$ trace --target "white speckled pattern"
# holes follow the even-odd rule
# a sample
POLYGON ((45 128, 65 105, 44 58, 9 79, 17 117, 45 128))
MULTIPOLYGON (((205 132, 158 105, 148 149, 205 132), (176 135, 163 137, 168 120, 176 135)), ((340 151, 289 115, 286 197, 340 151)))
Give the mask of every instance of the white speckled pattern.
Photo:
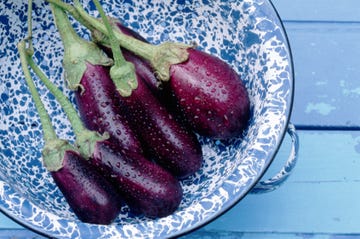
MULTIPOLYGON (((170 1, 124 0, 104 1, 104 8, 110 15, 123 20, 124 24, 138 31, 151 42, 156 43, 169 40, 187 43, 196 42, 201 49, 218 56, 229 63, 239 72, 249 91, 252 105, 252 115, 249 127, 242 137, 227 142, 213 141, 201 137, 205 159, 202 169, 194 176, 183 181, 184 198, 179 208, 173 215, 156 220, 128 215, 126 206, 114 224, 107 226, 98 226, 81 223, 70 210, 60 191, 55 186, 50 175, 42 165, 40 152, 43 144, 40 122, 24 80, 16 47, 16 43, 27 35, 26 12, 26 4, 22 1, 2 0, 0 4, 0 138, 0 209, 11 217, 40 233, 59 238, 164 238, 181 234, 201 225, 215 217, 243 197, 260 178, 273 158, 286 130, 292 104, 293 84, 293 76, 290 53, 285 34, 277 15, 269 1, 265 0, 235 0, 212 1, 206 0, 192 1, 184 0, 170 1)), ((33 33, 36 52, 35 59, 55 83, 60 86, 72 100, 72 94, 66 89, 62 76, 61 62, 62 56, 62 47, 48 5, 39 0, 34 5, 33 33)), ((57 103, 41 84, 36 80, 38 88, 51 115, 56 131, 60 137, 73 140, 74 136, 63 112, 57 103)), ((83 27, 77 27, 78 31, 88 39, 88 32, 83 27)), ((87 10, 93 13, 95 7, 84 0, 84 6, 88 6, 87 10)))

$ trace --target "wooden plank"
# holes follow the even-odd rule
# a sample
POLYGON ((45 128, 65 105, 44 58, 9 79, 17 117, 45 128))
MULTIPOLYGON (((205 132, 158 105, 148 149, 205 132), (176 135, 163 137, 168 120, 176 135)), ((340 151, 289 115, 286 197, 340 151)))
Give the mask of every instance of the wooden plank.
POLYGON ((44 237, 27 230, 23 229, 3 229, 5 230, 0 230, 0 239, 47 239, 44 237))
MULTIPOLYGON (((298 163, 293 174, 283 186, 271 193, 256 195, 249 195, 223 216, 194 233, 195 234, 205 231, 256 233, 288 233, 343 234, 347 235, 360 234, 360 205, 356 202, 360 194, 360 131, 343 132, 339 131, 314 132, 310 131, 299 131, 301 149, 298 163)), ((286 158, 288 147, 285 143, 281 148, 277 158, 269 170, 275 170, 280 167, 281 159, 278 163, 278 159, 286 158)))
POLYGON ((332 234, 326 234, 304 233, 252 233, 232 232, 224 231, 226 232, 210 231, 201 231, 201 232, 191 234, 186 236, 186 239, 205 239, 203 238, 210 239, 287 239, 291 238, 292 239, 304 239, 308 238, 315 239, 358 239, 360 235, 354 235, 332 234))
POLYGON ((283 20, 288 21, 360 21, 360 1, 356 0, 292 0, 272 0, 273 3, 281 16, 283 20))
POLYGON ((292 119, 294 124, 303 126, 344 127, 351 127, 355 128, 360 126, 360 115, 356 110, 360 104, 360 80, 359 82, 360 70, 358 57, 360 54, 360 23, 323 23, 319 22, 315 23, 287 22, 285 25, 289 38, 294 60, 295 76, 295 95, 293 113, 292 119))

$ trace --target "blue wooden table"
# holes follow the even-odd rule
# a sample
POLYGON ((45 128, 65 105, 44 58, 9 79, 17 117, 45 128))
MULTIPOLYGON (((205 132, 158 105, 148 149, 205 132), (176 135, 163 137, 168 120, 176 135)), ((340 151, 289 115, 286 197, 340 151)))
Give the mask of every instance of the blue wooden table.
MULTIPOLYGON (((209 239, 222 238, 226 239, 243 238, 272 238, 276 239, 289 238, 339 239, 360 238, 360 205, 359 201, 360 191, 360 24, 360 0, 272 0, 283 20, 291 45, 294 59, 296 83, 294 107, 291 121, 297 128, 300 141, 300 151, 297 165, 293 173, 285 184, 273 192, 257 195, 248 195, 233 208, 225 214, 204 227, 183 237, 193 239, 204 238, 209 239)), ((0 239, 44 238, 25 229, 0 213, 0 239)), ((287 158, 290 148, 290 139, 286 137, 274 162, 265 176, 270 176, 279 170, 287 158)))

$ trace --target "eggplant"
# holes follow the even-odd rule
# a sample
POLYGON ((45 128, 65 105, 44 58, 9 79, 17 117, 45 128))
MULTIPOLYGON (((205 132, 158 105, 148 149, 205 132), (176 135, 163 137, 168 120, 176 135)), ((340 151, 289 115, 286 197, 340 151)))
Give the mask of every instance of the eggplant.
POLYGON ((69 205, 80 220, 87 223, 109 225, 119 214, 123 200, 117 188, 98 171, 76 151, 68 150, 63 153, 64 155, 61 169, 51 172, 52 177, 69 205))
MULTIPOLYGON (((145 152, 149 154, 157 163, 169 171, 174 175, 180 179, 188 177, 198 171, 202 164, 202 149, 196 135, 184 124, 178 120, 176 116, 172 115, 155 96, 148 87, 146 82, 150 80, 158 81, 157 80, 145 61, 123 48, 122 53, 126 61, 130 62, 134 64, 138 83, 137 88, 133 90, 130 96, 125 97, 119 96, 124 106, 126 106, 128 119, 134 130, 138 135, 140 140, 144 146, 145 152)), ((143 39, 140 35, 130 29, 118 24, 120 30, 137 37, 143 39)), ((108 55, 113 56, 111 49, 107 46, 102 48, 108 55)))
MULTIPOLYGON (((178 208, 182 198, 182 189, 179 181, 171 174, 163 168, 147 159, 141 154, 131 149, 122 148, 111 139, 106 132, 102 135, 98 132, 86 129, 82 121, 71 102, 65 96, 41 71, 36 65, 31 64, 35 72, 59 102, 67 115, 73 128, 76 138, 76 144, 84 157, 88 159, 90 164, 95 168, 100 171, 102 175, 113 183, 131 209, 152 218, 167 216, 178 208)), ((101 67, 101 63, 93 64, 87 60, 100 53, 100 49, 96 48, 95 45, 79 37, 74 31, 68 19, 63 11, 55 6, 52 6, 55 20, 60 32, 65 48, 63 63, 67 77, 78 80, 88 78, 82 82, 92 84, 99 83, 101 87, 103 77, 99 78, 104 72, 100 71, 101 67), (80 49, 84 50, 81 53, 77 52, 69 52, 70 49, 80 49), (79 55, 85 57, 79 60, 79 55), (73 70, 80 68, 80 72, 73 70), (99 67, 90 68, 94 65, 99 67)), ((93 98, 98 97, 105 92, 94 89, 95 92, 88 91, 88 93, 94 93, 93 98)), ((85 90, 84 94, 87 88, 81 86, 80 88, 85 90)), ((109 70, 105 72, 109 75, 109 70)))
MULTIPOLYGON (((154 75, 162 82, 169 82, 166 87, 176 104, 179 114, 183 115, 193 130, 201 135, 216 139, 227 139, 240 136, 248 124, 250 116, 250 102, 247 90, 239 75, 231 67, 231 66, 219 58, 199 50, 191 46, 179 43, 172 43, 166 42, 159 45, 153 45, 145 42, 137 36, 133 37, 131 32, 123 33, 120 26, 120 31, 116 31, 116 37, 120 46, 130 51, 144 59, 150 64, 154 75)), ((101 24, 82 9, 77 7, 78 12, 84 20, 95 28, 97 32, 93 36, 98 37, 101 44, 107 41, 99 32, 107 36, 107 32, 101 24)), ((149 84, 155 84, 151 88, 157 87, 158 83, 152 80, 149 84)))
MULTIPOLYGON (((174 113, 182 116, 181 119, 185 119, 189 124, 193 130, 201 135, 218 139, 226 139, 239 136, 247 126, 250 115, 250 102, 247 91, 239 75, 226 63, 217 57, 193 48, 187 48, 189 58, 184 62, 170 66, 170 81, 160 83, 157 79, 148 61, 138 57, 133 57, 138 73, 146 82, 151 90, 166 104, 169 109, 176 109, 174 113)), ((144 42, 148 42, 141 35, 133 30, 126 27, 117 21, 116 26, 122 33, 144 42)), ((133 54, 126 50, 123 50, 125 56, 133 54)))
POLYGON ((97 132, 88 130, 83 125, 80 118, 71 103, 66 97, 41 71, 35 64, 31 61, 34 70, 46 86, 59 102, 67 115, 73 127, 76 138, 77 146, 92 168, 97 170, 103 177, 112 182, 112 184, 132 211, 143 214, 148 217, 154 218, 167 216, 175 211, 178 207, 182 198, 182 190, 180 182, 170 173, 155 163, 147 159, 141 154, 134 151, 120 148, 105 136, 99 136, 97 132))
POLYGON ((124 149, 131 150, 140 154, 144 152, 138 137, 131 127, 127 117, 124 105, 121 101, 120 96, 117 94, 115 86, 110 77, 108 67, 100 65, 94 65, 86 61, 86 68, 80 81, 81 87, 75 91, 75 99, 83 122, 86 127, 91 130, 95 130, 101 133, 107 132, 110 136, 109 140, 118 145, 119 148, 124 149))
POLYGON ((117 189, 111 182, 105 178, 84 159, 77 150, 66 141, 58 138, 53 127, 49 116, 33 82, 28 66, 30 61, 33 63, 31 56, 28 56, 25 41, 21 41, 18 45, 22 68, 24 72, 26 82, 29 88, 39 116, 43 130, 43 136, 45 144, 42 150, 42 156, 44 165, 49 172, 71 208, 80 220, 87 223, 100 224, 110 224, 119 214, 122 204, 122 199, 117 189))
MULTIPOLYGON (((181 179, 189 176, 195 173, 201 167, 203 158, 201 146, 195 134, 184 125, 180 124, 165 108, 150 91, 142 79, 138 76, 138 86, 129 97, 121 97, 127 108, 129 120, 134 130, 138 135, 144 146, 144 150, 160 165, 171 172, 172 174, 181 179)), ((132 63, 132 55, 125 55, 124 53, 125 58, 132 63)))
POLYGON ((227 139, 240 136, 247 126, 250 115, 250 103, 247 90, 238 74, 225 62, 214 56, 193 48, 187 49, 189 56, 188 60, 182 63, 172 65, 170 68, 170 78, 168 86, 169 90, 177 103, 179 111, 183 114, 193 129, 200 134, 209 137, 219 139, 227 139))
POLYGON ((177 209, 182 199, 182 189, 179 181, 168 172, 155 163, 148 160, 141 155, 134 152, 128 152, 125 150, 120 151, 116 146, 107 141, 96 143, 93 159, 93 163, 98 169, 102 171, 103 175, 108 175, 117 186, 127 204, 134 213, 141 213, 148 217, 153 218, 164 217, 169 215, 177 209))

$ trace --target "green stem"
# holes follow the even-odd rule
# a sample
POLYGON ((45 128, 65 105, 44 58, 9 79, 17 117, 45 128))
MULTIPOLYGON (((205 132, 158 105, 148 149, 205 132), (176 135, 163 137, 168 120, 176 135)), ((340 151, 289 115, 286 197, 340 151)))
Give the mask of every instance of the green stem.
POLYGON ((33 99, 34 103, 39 114, 40 120, 42 125, 44 136, 44 141, 49 141, 57 138, 56 134, 52 126, 51 120, 46 110, 44 105, 41 100, 40 96, 37 91, 36 87, 33 82, 32 79, 30 72, 28 68, 28 63, 26 49, 26 45, 25 41, 21 41, 18 43, 18 47, 22 69, 24 73, 25 79, 28 86, 33 99))
POLYGON ((18 48, 20 56, 21 65, 24 73, 25 79, 30 91, 31 95, 36 107, 41 123, 43 131, 43 136, 45 143, 44 147, 42 151, 43 160, 46 168, 50 171, 56 171, 62 168, 62 164, 64 156, 65 150, 74 150, 74 148, 66 141, 58 138, 52 125, 51 120, 46 110, 44 105, 41 100, 40 96, 32 79, 30 72, 28 68, 28 58, 26 46, 26 42, 23 40, 18 43, 18 48))
MULTIPOLYGON (((180 43, 176 43, 166 42, 159 45, 152 45, 123 34, 114 27, 114 33, 119 45, 128 50, 149 61, 159 79, 163 81, 168 81, 170 78, 170 69, 171 65, 185 62, 188 58, 188 54, 187 49, 194 46, 192 46, 180 43)), ((94 33, 96 33, 92 35, 97 37, 99 42, 108 41, 109 35, 105 25, 97 19, 88 14, 81 6, 80 4, 75 4, 75 7, 78 13, 69 12, 73 17, 94 33), (101 34, 105 35, 107 39, 101 35, 101 34)), ((46 0, 55 4, 59 7, 66 11, 73 8, 60 0, 46 0)))
POLYGON ((52 9, 55 21, 61 37, 64 47, 63 66, 65 74, 65 78, 67 81, 69 89, 75 90, 79 87, 81 87, 81 80, 87 68, 86 63, 90 63, 93 65, 100 65, 109 66, 113 64, 113 61, 105 55, 105 54, 95 43, 87 41, 78 36, 71 24, 67 16, 63 10, 55 4, 51 4, 52 9))
POLYGON ((48 2, 54 5, 63 10, 68 12, 79 22, 88 29, 92 31, 92 30, 96 30, 91 26, 93 25, 90 24, 82 18, 75 8, 75 7, 71 5, 61 1, 62 0, 45 0, 48 2))
MULTIPOLYGON (((113 55, 114 61, 114 65, 110 69, 110 75, 117 89, 121 95, 125 97, 131 95, 132 90, 136 89, 138 84, 137 85, 137 80, 135 72, 135 66, 131 63, 126 61, 121 51, 112 27, 99 1, 97 0, 93 0, 94 3, 101 16, 103 22, 106 28, 109 37, 108 37, 113 55)), ((75 5, 80 6, 79 0, 75 0, 75 5)))
POLYGON ((58 90, 56 85, 49 80, 48 78, 36 64, 30 56, 28 58, 28 62, 30 66, 44 84, 55 97, 63 109, 67 116, 71 124, 73 129, 76 136, 76 144, 79 148, 81 154, 87 159, 88 159, 93 155, 95 143, 98 141, 106 140, 108 137, 107 133, 102 136, 95 131, 92 131, 85 128, 77 112, 72 104, 59 88, 58 90))
POLYGON ((33 50, 32 37, 32 0, 28 0, 28 10, 27 14, 28 20, 27 19, 28 29, 28 35, 27 39, 29 46, 28 50, 32 52, 35 50, 33 50))
POLYGON ((75 135, 80 135, 83 131, 87 130, 83 124, 77 112, 71 103, 68 99, 58 87, 50 81, 43 71, 41 70, 31 57, 29 55, 28 60, 28 64, 43 83, 48 89, 55 97, 64 110, 71 123, 75 135))
MULTIPOLYGON (((106 28, 109 38, 109 40, 113 54, 114 62, 115 66, 120 66, 125 63, 125 59, 123 56, 119 47, 115 36, 109 21, 99 1, 97 0, 93 0, 94 3, 96 7, 99 12, 103 22, 106 28)), ((74 1, 77 5, 79 4, 79 0, 74 1)))
MULTIPOLYGON (((123 47, 128 50, 149 61, 153 68, 156 74, 160 80, 167 81, 170 79, 170 69, 171 65, 180 63, 184 62, 188 59, 188 55, 187 48, 193 47, 185 44, 179 43, 166 42, 159 45, 153 45, 136 39, 130 36, 123 34, 115 28, 114 33, 117 40, 121 47, 123 47)), ((91 25, 97 30, 109 38, 109 34, 106 28, 106 26, 95 18, 91 16, 80 6, 76 3, 75 7, 82 18, 91 25)))

